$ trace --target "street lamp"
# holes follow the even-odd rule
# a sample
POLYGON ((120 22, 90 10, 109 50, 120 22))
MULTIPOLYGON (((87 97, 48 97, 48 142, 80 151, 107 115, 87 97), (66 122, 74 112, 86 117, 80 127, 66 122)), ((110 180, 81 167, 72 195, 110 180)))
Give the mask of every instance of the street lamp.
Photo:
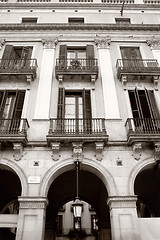
POLYGON ((81 228, 81 218, 83 206, 83 204, 79 198, 79 170, 80 166, 79 165, 79 161, 77 161, 75 162, 76 166, 76 196, 75 200, 72 205, 73 209, 73 213, 75 222, 75 230, 78 230, 78 232, 81 228))

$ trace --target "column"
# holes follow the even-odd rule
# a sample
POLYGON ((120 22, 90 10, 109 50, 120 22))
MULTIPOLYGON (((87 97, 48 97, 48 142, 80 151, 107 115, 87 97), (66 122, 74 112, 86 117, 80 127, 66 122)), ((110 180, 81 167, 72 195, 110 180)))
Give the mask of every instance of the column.
POLYGON ((47 200, 46 198, 34 197, 19 197, 19 205, 20 203, 19 210, 19 215, 17 227, 16 240, 44 240, 45 226, 45 216, 46 212, 47 200))
POLYGON ((40 74, 38 90, 36 103, 35 114, 34 118, 37 119, 48 119, 49 117, 50 97, 51 93, 51 89, 54 66, 55 50, 58 40, 57 39, 53 41, 43 41, 44 47, 42 60, 40 74))
POLYGON ((100 68, 102 83, 103 93, 104 101, 105 113, 105 117, 109 119, 116 119, 120 117, 119 114, 119 110, 118 105, 117 96, 114 78, 111 60, 110 54, 110 50, 109 48, 111 40, 103 38, 104 39, 97 39, 96 38, 95 43, 97 46, 99 57, 100 68))
POLYGON ((136 203, 137 197, 135 196, 110 196, 108 199, 108 203, 110 210, 111 228, 112 240, 140 240, 140 235, 138 227, 138 220, 136 207, 136 203))

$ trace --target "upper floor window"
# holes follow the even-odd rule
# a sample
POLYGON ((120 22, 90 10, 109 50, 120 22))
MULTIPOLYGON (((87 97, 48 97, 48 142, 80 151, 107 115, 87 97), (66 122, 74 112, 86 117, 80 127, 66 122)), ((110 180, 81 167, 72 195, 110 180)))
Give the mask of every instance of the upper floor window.
POLYGON ((85 23, 84 22, 84 18, 68 18, 68 23, 77 24, 85 23))
POLYGON ((139 47, 120 47, 122 58, 123 59, 142 59, 141 53, 139 47))
POLYGON ((6 60, 4 59, 17 59, 15 60, 24 59, 30 59, 32 54, 32 50, 33 48, 29 46, 20 46, 6 45, 2 58, 2 59, 6 60))
POLYGON ((27 18, 22 18, 22 23, 32 24, 33 23, 37 23, 37 18, 31 18, 27 17, 29 18, 25 17, 27 18))
POLYGON ((130 24, 131 22, 130 23, 130 18, 115 18, 115 22, 118 24, 130 24))

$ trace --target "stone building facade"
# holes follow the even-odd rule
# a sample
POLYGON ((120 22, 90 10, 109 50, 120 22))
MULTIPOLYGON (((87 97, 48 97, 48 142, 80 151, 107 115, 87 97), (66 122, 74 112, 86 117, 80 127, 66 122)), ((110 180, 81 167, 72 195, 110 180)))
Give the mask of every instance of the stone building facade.
MULTIPOLYGON (((73 222, 68 226, 73 234, 64 234, 63 230, 58 232, 57 216, 64 215, 64 204, 73 201, 76 196, 76 177, 75 162, 79 162, 79 198, 91 207, 82 213, 82 225, 86 234, 78 235, 79 239, 120 240, 154 240, 159 239, 160 233, 159 227, 160 221, 160 174, 159 166, 160 158, 160 87, 159 83, 160 65, 160 2, 156 0, 152 1, 144 0, 119 1, 105 0, 55 0, 0 0, 0 155, 0 239, 35 240, 75 239, 73 222), (90 217, 92 210, 97 221, 96 234, 86 230, 91 224, 90 217)), ((70 208, 70 217, 73 213, 70 208)), ((65 223, 70 223, 66 218, 65 223)))

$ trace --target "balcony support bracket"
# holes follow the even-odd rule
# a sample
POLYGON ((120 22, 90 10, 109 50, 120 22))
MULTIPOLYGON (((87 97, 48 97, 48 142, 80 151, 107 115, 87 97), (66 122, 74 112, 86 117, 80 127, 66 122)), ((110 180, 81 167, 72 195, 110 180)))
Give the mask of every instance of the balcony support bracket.
POLYGON ((72 143, 73 149, 73 159, 76 161, 82 160, 83 155, 82 154, 83 151, 82 146, 82 142, 74 142, 72 143))
POLYGON ((154 143, 155 148, 154 157, 155 161, 160 161, 160 143, 154 143))
POLYGON ((58 80, 61 84, 63 81, 63 75, 59 75, 58 73, 58 80))
POLYGON ((27 74, 26 76, 27 82, 29 82, 30 83, 33 79, 31 75, 27 74))
POLYGON ((121 77, 121 81, 124 89, 126 89, 127 77, 127 75, 122 75, 121 77))
POLYGON ((92 73, 91 78, 91 82, 95 83, 96 79, 96 75, 93 75, 92 73))
POLYGON ((22 156, 23 148, 23 146, 21 142, 19 143, 13 143, 13 147, 14 153, 13 158, 14 156, 14 160, 18 161, 21 160, 22 156))
POLYGON ((60 142, 51 142, 52 154, 52 158, 54 161, 58 161, 61 155, 59 153, 60 146, 60 142))
POLYGON ((153 76, 153 81, 155 90, 158 90, 158 86, 159 76, 153 76))
POLYGON ((102 161, 103 157, 103 153, 102 155, 104 147, 104 142, 100 141, 97 142, 95 142, 96 148, 96 155, 95 153, 96 160, 101 161, 102 161))
POLYGON ((133 155, 135 159, 135 160, 139 160, 141 156, 142 144, 140 143, 135 143, 133 146, 133 155))

